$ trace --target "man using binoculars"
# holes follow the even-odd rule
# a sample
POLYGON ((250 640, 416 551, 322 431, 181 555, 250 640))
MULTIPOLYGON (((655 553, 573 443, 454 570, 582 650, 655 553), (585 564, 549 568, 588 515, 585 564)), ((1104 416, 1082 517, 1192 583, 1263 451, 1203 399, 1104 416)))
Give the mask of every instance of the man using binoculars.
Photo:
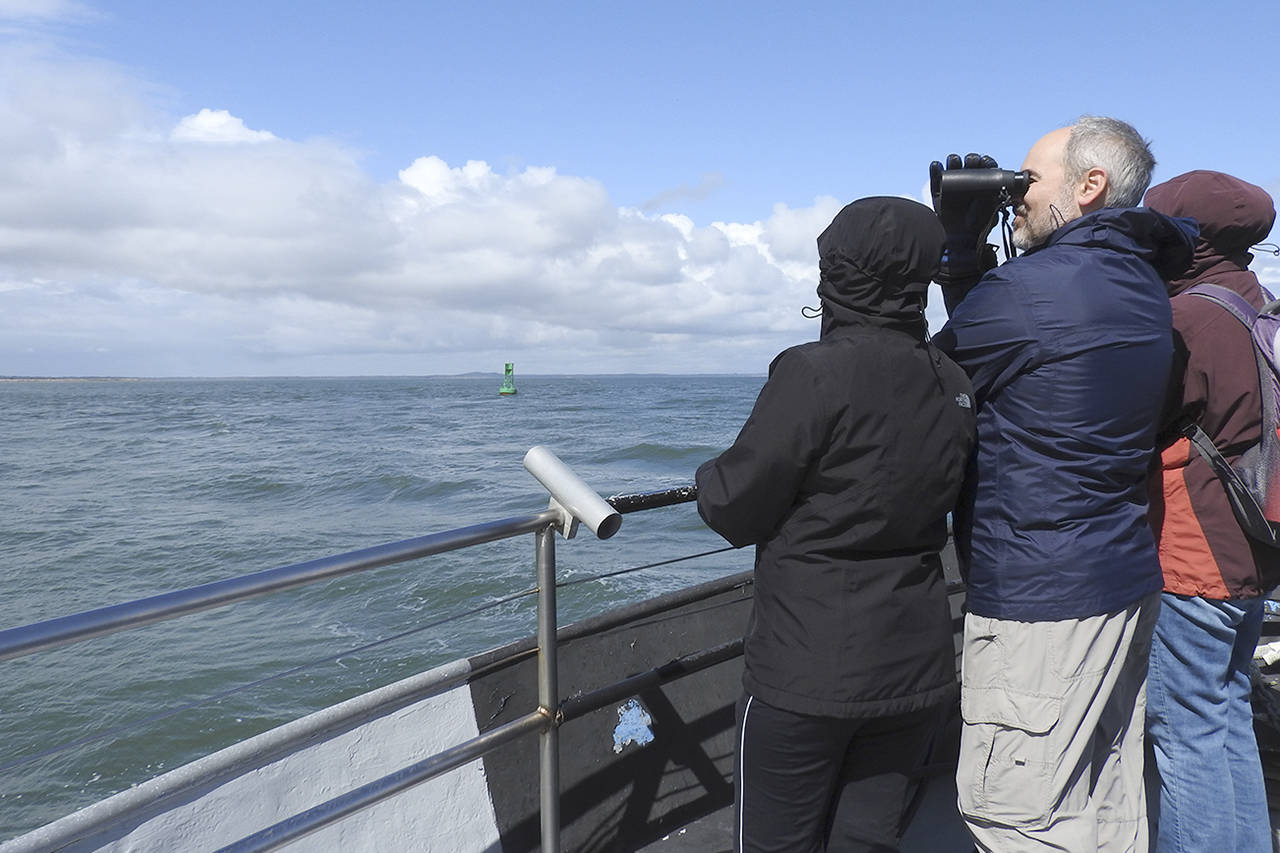
POLYGON ((960 808, 979 851, 1146 851, 1147 844, 1142 745, 1147 658, 1163 580, 1147 512, 1146 480, 1171 362, 1171 315, 1163 281, 1189 265, 1195 231, 1191 223, 1137 208, 1155 163, 1146 142, 1127 123, 1088 116, 1035 142, 1020 173, 996 172, 994 159, 977 155, 931 164, 934 204, 948 237, 940 275, 951 319, 933 340, 969 374, 976 394, 978 446, 954 521, 968 588, 962 680, 963 727, 957 777, 960 808), (1001 204, 1014 203, 1013 243, 1025 253, 996 268, 986 238, 1001 204))

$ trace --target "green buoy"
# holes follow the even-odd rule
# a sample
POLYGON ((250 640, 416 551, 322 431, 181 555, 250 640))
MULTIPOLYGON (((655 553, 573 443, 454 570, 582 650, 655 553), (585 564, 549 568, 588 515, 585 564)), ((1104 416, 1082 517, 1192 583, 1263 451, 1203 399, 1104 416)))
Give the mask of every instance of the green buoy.
POLYGON ((502 384, 499 390, 500 395, 508 396, 517 394, 517 390, 514 382, 514 367, 513 363, 506 363, 504 377, 502 384))

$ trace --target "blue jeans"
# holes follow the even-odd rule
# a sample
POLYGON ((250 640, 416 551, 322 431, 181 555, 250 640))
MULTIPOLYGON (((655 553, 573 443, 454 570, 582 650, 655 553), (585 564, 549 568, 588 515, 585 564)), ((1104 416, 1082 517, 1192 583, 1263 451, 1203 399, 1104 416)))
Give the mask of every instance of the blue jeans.
POLYGON ((1164 593, 1153 639, 1147 685, 1147 735, 1150 751, 1146 769, 1154 851, 1158 853, 1201 853, 1217 849, 1237 853, 1268 853, 1272 850, 1263 776, 1254 733, 1250 699, 1250 664, 1263 622, 1264 598, 1218 601, 1164 593))

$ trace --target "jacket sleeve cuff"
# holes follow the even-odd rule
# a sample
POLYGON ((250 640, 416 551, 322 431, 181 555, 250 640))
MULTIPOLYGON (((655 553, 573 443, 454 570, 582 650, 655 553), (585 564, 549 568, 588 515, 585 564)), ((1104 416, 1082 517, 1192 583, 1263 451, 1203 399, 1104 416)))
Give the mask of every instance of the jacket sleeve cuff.
POLYGON ((949 315, 986 272, 997 265, 994 247, 988 244, 983 246, 981 251, 948 246, 944 251, 939 269, 933 280, 942 287, 945 306, 949 315))

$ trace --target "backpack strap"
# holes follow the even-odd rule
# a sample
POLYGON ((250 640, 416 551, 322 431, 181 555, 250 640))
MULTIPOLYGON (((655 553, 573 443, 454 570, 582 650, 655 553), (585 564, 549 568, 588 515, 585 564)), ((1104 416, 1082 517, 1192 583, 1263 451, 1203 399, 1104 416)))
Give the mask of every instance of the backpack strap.
POLYGON ((1223 485, 1229 504, 1238 522, 1249 537, 1270 547, 1280 548, 1280 530, 1268 520, 1258 500, 1199 425, 1189 421, 1181 427, 1182 435, 1188 438, 1203 459, 1209 465, 1223 485))
POLYGON ((1235 470, 1217 448, 1207 433, 1196 422, 1188 420, 1181 425, 1179 432, 1187 438, 1224 485, 1229 502, 1237 519, 1250 535, 1274 545, 1280 545, 1280 537, 1265 517, 1263 508, 1235 470))
MULTIPOLYGON (((1225 287, 1210 283, 1200 283, 1183 292, 1200 297, 1221 307, 1237 319, 1248 331, 1256 365, 1264 417, 1264 433, 1280 424, 1280 414, 1274 397, 1266 393, 1277 366, 1270 363, 1274 355, 1265 351, 1259 344, 1257 333, 1266 331, 1265 327, 1259 328, 1258 323, 1263 314, 1274 308, 1280 308, 1280 300, 1272 301, 1259 313, 1243 296, 1225 287)), ((1264 299, 1270 300, 1270 293, 1263 288, 1262 292, 1264 299)), ((1184 427, 1180 432, 1191 438, 1184 427)))
MULTIPOLYGON (((1254 329, 1261 314, 1244 297, 1234 291, 1222 286, 1210 283, 1200 283, 1182 292, 1200 297, 1221 307, 1238 320, 1249 332, 1261 389, 1265 390, 1265 380, 1270 374, 1270 369, 1264 354, 1260 352, 1252 338, 1254 329)), ((1177 432, 1192 441, 1215 470, 1220 468, 1206 454, 1203 445, 1214 447, 1208 435, 1195 423, 1190 420, 1177 425, 1177 432), (1193 436, 1189 427, 1194 427, 1199 433, 1199 437, 1193 436)), ((1265 411, 1269 399, 1263 394, 1263 405, 1265 411)), ((1263 290, 1264 297, 1269 298, 1270 294, 1263 290)), ((1280 301, 1276 301, 1275 305, 1280 306, 1280 301)))
POLYGON ((1234 291, 1222 286, 1210 283, 1201 283, 1187 289, 1184 293, 1192 294, 1216 303, 1234 316, 1251 331, 1260 313, 1243 297, 1234 291))

